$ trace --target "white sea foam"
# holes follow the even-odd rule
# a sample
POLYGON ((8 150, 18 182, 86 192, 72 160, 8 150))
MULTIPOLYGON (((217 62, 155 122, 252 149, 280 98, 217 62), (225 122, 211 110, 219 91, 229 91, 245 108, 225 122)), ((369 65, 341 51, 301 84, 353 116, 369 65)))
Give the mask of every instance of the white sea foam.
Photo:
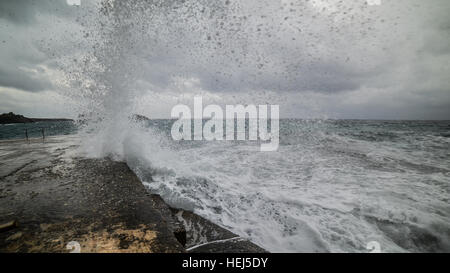
POLYGON ((170 205, 190 210, 262 246, 270 251, 283 252, 320 252, 324 251, 347 252, 366 251, 366 244, 371 241, 380 242, 382 251, 396 252, 411 251, 438 251, 449 250, 449 208, 448 204, 449 174, 448 169, 423 169, 403 163, 412 155, 391 144, 358 140, 354 138, 325 134, 326 127, 311 131, 298 121, 288 124, 290 131, 297 126, 297 131, 281 138, 292 143, 281 145, 279 151, 270 153, 258 152, 258 144, 250 142, 175 142, 168 138, 166 133, 154 127, 145 127, 132 123, 118 135, 105 138, 105 133, 90 138, 90 153, 92 157, 109 155, 121 160, 125 160, 150 190, 161 195, 170 205), (308 138, 298 138, 301 130, 309 131, 308 138))
MULTIPOLYGON (((124 1, 102 1, 101 16, 92 23, 83 17, 87 30, 86 43, 92 43, 92 49, 69 69, 69 82, 76 82, 74 96, 81 96, 85 106, 82 118, 87 124, 83 131, 82 151, 88 156, 105 157, 126 161, 150 190, 160 194, 170 205, 191 210, 271 251, 366 251, 367 242, 378 241, 382 251, 449 251, 450 231, 448 138, 426 133, 415 128, 382 123, 372 128, 371 124, 287 121, 281 121, 280 147, 277 152, 260 153, 258 144, 243 141, 191 142, 174 142, 168 136, 170 126, 142 126, 128 118, 135 113, 137 103, 145 89, 157 94, 167 92, 178 99, 183 97, 185 90, 177 85, 177 79, 192 88, 201 80, 194 75, 209 74, 203 84, 216 90, 236 90, 242 86, 268 90, 277 86, 264 85, 267 77, 277 77, 281 86, 277 97, 285 90, 296 90, 297 86, 306 82, 305 89, 321 85, 320 80, 309 84, 308 69, 316 70, 322 64, 313 62, 321 56, 322 47, 315 47, 326 38, 341 41, 342 32, 349 31, 355 35, 366 32, 368 27, 375 36, 369 21, 380 21, 363 4, 361 16, 344 16, 343 24, 337 27, 335 17, 318 18, 316 8, 307 3, 299 3, 298 9, 289 8, 292 17, 304 16, 299 22, 285 21, 285 14, 276 1, 243 1, 241 6, 237 1, 147 1, 142 0, 131 3, 124 1), (304 39, 307 43, 299 45, 300 39, 286 41, 286 52, 277 52, 273 58, 265 58, 281 38, 276 34, 298 31, 312 34, 317 33, 315 17, 324 26, 341 30, 318 35, 309 35, 304 39), (298 46, 306 50, 304 56, 294 50, 298 46), (204 64, 212 64, 212 71, 205 71, 204 64), (266 26, 259 26, 267 15, 266 26), (302 62, 313 66, 298 66, 302 62)), ((267 100, 263 94, 261 98, 251 95, 253 99, 267 100)), ((353 40, 345 45, 354 46, 353 40)))

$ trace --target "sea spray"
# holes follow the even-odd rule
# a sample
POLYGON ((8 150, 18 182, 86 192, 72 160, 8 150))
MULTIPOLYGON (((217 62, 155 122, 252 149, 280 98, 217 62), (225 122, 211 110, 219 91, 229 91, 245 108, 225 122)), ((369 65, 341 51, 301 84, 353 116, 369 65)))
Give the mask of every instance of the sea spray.
POLYGON ((343 84, 349 62, 365 74, 369 74, 365 57, 369 52, 372 59, 382 55, 389 36, 379 35, 378 21, 384 17, 364 4, 330 4, 331 8, 324 10, 324 1, 287 2, 281 1, 100 1, 97 15, 82 17, 86 43, 90 46, 75 63, 67 62, 68 83, 75 91, 82 105, 79 118, 85 122, 82 150, 90 156, 125 160, 149 190, 161 195, 170 205, 191 210, 243 237, 248 238, 270 251, 288 252, 297 251, 341 251, 356 252, 365 251, 369 242, 379 242, 381 251, 449 251, 449 210, 447 197, 449 177, 448 146, 448 124, 421 124, 345 121, 307 121, 291 119, 280 120, 280 148, 272 153, 261 153, 256 143, 244 141, 174 141, 170 137, 171 120, 159 120, 151 124, 134 120, 132 115, 142 113, 146 106, 138 103, 149 93, 156 98, 164 95, 176 101, 202 94, 223 104, 281 104, 284 94, 313 90, 328 92, 354 87, 343 84), (329 66, 336 75, 323 74, 321 68, 329 66), (356 59, 352 56, 357 52, 364 52, 356 59), (339 44, 345 51, 335 51, 339 44), (341 33, 350 33, 350 39, 341 33))
MULTIPOLYGON (((341 33, 347 31, 351 33, 354 40, 366 38, 367 28, 374 37, 381 30, 375 22, 383 14, 377 14, 364 3, 330 3, 335 13, 323 15, 320 3, 273 1, 216 1, 200 0, 175 1, 145 0, 125 1, 104 0, 88 5, 81 4, 77 9, 85 12, 77 18, 83 27, 83 52, 73 63, 68 60, 66 70, 68 80, 67 84, 73 87, 71 96, 76 97, 85 106, 80 109, 83 118, 94 116, 95 121, 146 112, 145 105, 138 105, 142 98, 152 93, 155 98, 162 94, 168 94, 168 99, 174 99, 176 103, 167 106, 166 117, 170 116, 170 108, 185 96, 206 93, 220 104, 268 104, 279 104, 287 99, 282 92, 296 92, 300 90, 322 90, 330 87, 320 86, 322 81, 316 74, 317 70, 328 63, 348 59, 344 52, 329 52, 324 56, 323 48, 336 43, 344 43, 341 33), (350 10, 358 10, 357 14, 345 16, 350 10)), ((376 46, 380 41, 371 39, 371 53, 382 53, 381 47, 376 46)), ((353 63, 362 69, 366 65, 362 57, 353 63)), ((336 79, 334 86, 341 86, 341 79, 336 79)), ((335 70, 345 70, 345 67, 336 67, 335 70)), ((354 42, 347 46, 357 47, 354 42)))

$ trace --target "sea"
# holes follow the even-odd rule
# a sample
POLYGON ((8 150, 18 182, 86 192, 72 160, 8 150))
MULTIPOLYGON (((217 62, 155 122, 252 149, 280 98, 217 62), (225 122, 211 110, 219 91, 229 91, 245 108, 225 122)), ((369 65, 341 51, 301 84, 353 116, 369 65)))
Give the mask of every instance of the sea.
POLYGON ((277 151, 261 153, 259 141, 173 141, 170 134, 173 120, 151 120, 143 122, 130 123, 126 129, 115 124, 87 139, 83 146, 88 155, 98 157, 107 156, 125 161, 151 191, 160 195, 172 206, 192 211, 250 240, 271 252, 366 252, 374 246, 382 252, 430 252, 450 251, 450 121, 379 121, 357 120, 316 120, 282 119, 280 123, 280 144, 277 151))
POLYGON ((70 121, 41 121, 43 122, 24 123, 4 124, 0 124, 0 140, 11 139, 26 139, 27 134, 29 138, 43 138, 42 132, 46 136, 64 135, 73 134, 77 132, 77 126, 74 122, 70 121))
POLYGON ((173 120, 130 121, 127 128, 119 131, 112 129, 94 132, 78 129, 72 122, 58 122, 0 125, 0 138, 23 138, 25 127, 31 136, 39 136, 41 128, 45 128, 48 135, 78 134, 82 140, 80 150, 90 157, 108 157, 126 162, 151 192, 159 194, 171 206, 192 211, 272 252, 369 252, 375 250, 385 252, 449 252, 450 246, 450 121, 388 121, 366 120, 316 120, 282 119, 280 123, 280 144, 277 151, 261 153, 258 141, 173 141, 170 134, 173 120))

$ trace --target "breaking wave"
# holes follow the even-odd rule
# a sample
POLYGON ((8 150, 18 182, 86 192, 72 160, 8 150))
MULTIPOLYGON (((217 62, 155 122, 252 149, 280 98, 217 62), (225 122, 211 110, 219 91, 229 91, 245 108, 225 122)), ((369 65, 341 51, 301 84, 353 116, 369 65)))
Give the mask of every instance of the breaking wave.
POLYGON ((210 142, 194 141, 174 142, 169 138, 171 120, 160 120, 152 125, 132 122, 119 138, 110 137, 106 143, 103 136, 98 136, 101 143, 106 146, 98 146, 97 138, 91 138, 92 145, 85 148, 94 156, 108 156, 125 161, 151 191, 159 194, 172 206, 192 211, 274 252, 357 252, 366 251, 366 244, 371 241, 379 242, 383 251, 391 252, 420 251, 449 251, 450 236, 448 194, 450 189, 449 178, 449 156, 445 148, 449 140, 438 135, 447 129, 447 124, 437 125, 432 131, 428 128, 422 131, 414 124, 400 123, 395 126, 382 122, 367 123, 357 122, 344 125, 331 121, 321 121, 281 120, 281 146, 277 152, 263 153, 255 142, 210 142), (367 135, 378 136, 376 140, 368 140, 367 135), (378 133, 384 130, 388 138, 378 133), (403 131, 407 126, 413 131, 403 131))

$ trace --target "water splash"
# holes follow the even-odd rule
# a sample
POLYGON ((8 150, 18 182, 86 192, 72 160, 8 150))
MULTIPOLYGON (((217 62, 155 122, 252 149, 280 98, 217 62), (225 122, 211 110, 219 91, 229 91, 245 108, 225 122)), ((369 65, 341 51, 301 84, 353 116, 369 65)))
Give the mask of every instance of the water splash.
MULTIPOLYGON (((392 167, 385 163, 394 153, 375 144, 359 144, 350 137, 331 134, 306 126, 294 124, 286 128, 290 133, 283 135, 281 151, 268 156, 256 152, 251 145, 232 143, 208 143, 181 145, 173 142, 165 136, 167 127, 148 128, 132 121, 131 117, 141 110, 140 100, 147 94, 167 94, 176 101, 195 92, 214 94, 219 101, 229 99, 243 91, 255 100, 274 103, 286 92, 313 90, 324 92, 351 90, 358 86, 352 78, 365 77, 380 67, 376 60, 382 55, 390 37, 381 33, 384 20, 395 35, 394 19, 377 9, 370 8, 364 1, 354 3, 339 1, 211 1, 207 0, 165 1, 119 1, 105 0, 97 3, 96 13, 81 16, 84 27, 83 34, 87 48, 75 62, 67 61, 67 83, 82 103, 81 112, 87 134, 82 147, 88 155, 125 160, 150 189, 161 194, 171 205, 191 210, 258 243, 272 251, 363 251, 368 241, 379 241, 383 249, 389 251, 422 250, 393 230, 400 225, 398 219, 406 211, 417 213, 424 227, 433 221, 440 229, 449 230, 443 221, 449 216, 425 216, 436 207, 448 208, 441 199, 422 209, 416 209, 400 199, 403 179, 419 184, 422 178, 427 176, 401 175, 401 166, 391 169, 395 174, 383 176, 383 171, 392 167), (386 210, 379 206, 381 196, 370 194, 370 198, 363 193, 370 190, 377 193, 380 183, 387 180, 394 183, 398 192, 388 195, 386 210), (379 176, 373 185, 366 183, 370 176, 379 176), (362 197, 368 197, 367 206, 360 205, 362 197), (395 209, 395 204, 403 204, 402 209, 395 209), (371 146, 376 152, 367 151, 371 146)), ((418 221, 408 221, 409 229, 420 238, 431 234, 426 228, 414 228, 418 221)), ((434 179, 441 182, 449 177, 439 172, 434 179)), ((239 95, 234 102, 242 102, 239 95)))

